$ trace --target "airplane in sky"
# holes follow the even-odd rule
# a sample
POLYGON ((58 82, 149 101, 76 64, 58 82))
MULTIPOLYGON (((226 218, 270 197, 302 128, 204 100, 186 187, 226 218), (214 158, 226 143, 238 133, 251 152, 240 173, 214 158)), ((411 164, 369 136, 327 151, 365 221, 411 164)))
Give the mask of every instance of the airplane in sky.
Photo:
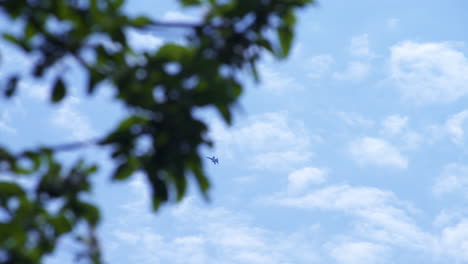
POLYGON ((211 160, 214 164, 218 164, 219 162, 218 161, 218 157, 217 159, 214 155, 213 157, 205 157, 211 160))

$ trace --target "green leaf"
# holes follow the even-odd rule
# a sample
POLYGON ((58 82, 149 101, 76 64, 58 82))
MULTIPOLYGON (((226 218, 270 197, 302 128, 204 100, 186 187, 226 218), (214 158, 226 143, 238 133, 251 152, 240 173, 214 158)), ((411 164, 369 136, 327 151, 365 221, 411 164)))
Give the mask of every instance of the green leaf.
POLYGON ((260 80, 260 78, 257 70, 256 65, 254 61, 249 61, 249 65, 250 65, 251 72, 254 78, 254 81, 258 83, 260 80))
POLYGON ((199 5, 201 4, 201 1, 199 0, 183 0, 181 1, 184 6, 188 6, 199 5))
POLYGON ((204 174, 201 167, 198 165, 196 165, 192 167, 192 170, 196 178, 199 189, 204 197, 204 198, 208 200, 209 199, 208 194, 207 192, 210 187, 210 183, 208 179, 204 174))
POLYGON ((63 215, 60 215, 57 217, 49 219, 49 223, 53 225, 53 226, 59 235, 60 234, 66 233, 72 230, 73 227, 69 220, 63 215))
POLYGON ((171 43, 167 44, 166 44, 161 47, 160 48, 157 53, 157 58, 163 59, 169 61, 179 61, 187 55, 187 48, 183 46, 177 44, 171 43))
POLYGON ((83 171, 87 174, 91 174, 96 172, 98 169, 99 168, 95 165, 94 165, 92 166, 91 166, 85 169, 87 170, 83 171))
POLYGON ((162 202, 166 202, 168 199, 168 192, 166 184, 163 180, 160 179, 153 173, 149 178, 152 189, 152 200, 153 210, 156 211, 158 210, 162 202))
POLYGON ((281 57, 285 57, 289 54, 293 38, 293 33, 291 28, 290 27, 282 26, 277 29, 277 32, 281 47, 281 57))
POLYGON ((3 33, 3 38, 9 42, 18 46, 24 50, 25 52, 29 52, 31 51, 31 47, 24 38, 18 38, 11 34, 5 33, 4 35, 3 33))
POLYGON ((41 154, 29 151, 28 151, 23 154, 32 162, 32 166, 31 170, 33 171, 36 171, 40 166, 40 155, 41 154))
POLYGON ((7 83, 5 91, 5 96, 8 98, 12 97, 16 91, 19 79, 20 78, 16 75, 15 75, 11 77, 10 77, 7 83))
POLYGON ((5 33, 4 32, 3 37, 4 39, 14 44, 19 44, 19 42, 18 38, 11 34, 5 33))
POLYGON ((19 160, 14 160, 16 161, 12 163, 12 166, 11 171, 15 173, 16 174, 31 174, 33 171, 29 169, 25 168, 19 164, 19 160))
POLYGON ((21 196, 25 195, 25 193, 23 189, 17 184, 12 182, 6 182, 2 181, 4 182, 0 182, 0 198, 3 199, 13 197, 21 196))
POLYGON ((142 27, 152 24, 152 20, 147 17, 143 16, 138 16, 140 17, 137 17, 131 21, 132 25, 139 28, 142 27))
POLYGON ((226 105, 217 105, 216 107, 219 113, 220 113, 227 124, 231 124, 232 119, 231 112, 228 106, 226 105))
POLYGON ((92 94, 95 90, 96 86, 104 79, 104 76, 97 71, 97 70, 89 68, 88 81, 88 86, 87 90, 88 94, 92 94))
POLYGON ((66 93, 66 88, 64 83, 62 79, 58 77, 54 85, 52 93, 52 99, 51 97, 52 102, 56 103, 59 102, 65 97, 66 93))
POLYGON ((100 214, 98 208, 91 204, 84 202, 79 202, 78 205, 77 212, 78 210, 81 214, 81 216, 85 218, 90 224, 90 225, 94 226, 99 222, 100 218, 100 214))
POLYGON ((260 39, 258 42, 258 46, 259 45, 264 48, 268 51, 272 53, 274 53, 274 50, 271 44, 268 40, 264 39, 260 39))
POLYGON ((187 180, 182 172, 179 174, 173 174, 172 177, 174 180, 176 188, 177 197, 177 201, 181 201, 185 195, 187 187, 187 180))
POLYGON ((25 37, 26 41, 30 40, 36 33, 37 32, 35 28, 33 23, 32 22, 28 22, 30 23, 27 23, 25 30, 25 37))
POLYGON ((119 165, 114 173, 112 178, 115 180, 123 180, 128 178, 131 174, 135 172, 138 168, 139 163, 137 158, 135 157, 130 157, 128 161, 123 163, 119 165))
POLYGON ((121 8, 125 1, 126 0, 115 0, 112 2, 115 8, 117 9, 121 8))
POLYGON ((292 10, 288 10, 290 11, 288 12, 282 17, 282 21, 285 26, 289 27, 293 27, 296 21, 296 19, 293 11, 292 10))

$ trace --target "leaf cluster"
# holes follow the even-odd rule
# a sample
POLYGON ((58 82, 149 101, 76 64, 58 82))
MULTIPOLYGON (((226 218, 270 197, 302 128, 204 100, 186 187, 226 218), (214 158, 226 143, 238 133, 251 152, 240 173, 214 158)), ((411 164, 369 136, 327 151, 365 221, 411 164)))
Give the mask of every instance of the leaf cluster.
MULTIPOLYGON (((88 81, 85 89, 91 97, 104 83, 115 89, 116 100, 128 108, 128 116, 112 131, 91 143, 110 148, 115 167, 111 178, 118 181, 127 179, 137 172, 143 173, 152 192, 152 203, 155 210, 168 201, 180 201, 186 192, 189 177, 193 178, 206 198, 210 183, 204 171, 199 149, 202 145, 211 146, 212 142, 206 137, 207 125, 193 115, 194 110, 213 106, 228 124, 232 121, 232 109, 242 92, 241 71, 248 69, 252 76, 258 80, 256 65, 263 53, 270 53, 279 58, 287 57, 291 47, 296 10, 313 2, 310 0, 180 0, 181 5, 202 8, 207 11, 199 23, 184 23, 157 21, 145 16, 129 17, 123 10, 126 0, 0 0, 0 10, 12 20, 20 20, 24 28, 17 34, 5 32, 2 37, 36 58, 30 76, 41 79, 47 74, 56 75, 50 85, 50 102, 59 103, 66 97, 69 86, 63 73, 56 70, 58 65, 72 59, 86 72, 88 81), (158 33, 161 28, 187 28, 187 36, 183 43, 167 43, 153 51, 139 51, 132 49, 126 34, 129 30, 158 33)), ((87 247, 86 259, 99 264, 101 260, 94 229, 99 219, 99 210, 93 205, 81 199, 81 193, 90 192, 89 176, 97 170, 81 161, 68 171, 54 158, 60 150, 77 148, 89 145, 85 142, 59 147, 40 148, 14 155, 0 142, 0 169, 17 176, 27 174, 35 181, 35 189, 27 192, 21 184, 6 181, 0 183, 0 211, 8 214, 7 221, 0 220, 0 263, 39 263, 44 255, 54 251, 58 237, 73 232, 81 222, 89 227, 89 236, 80 239, 87 247), (47 207, 52 203, 60 204, 59 210, 53 212, 47 207)), ((23 77, 18 73, 9 77, 0 90, 7 99, 14 96, 23 77)))
POLYGON ((81 256, 99 262, 100 254, 94 230, 100 219, 99 210, 83 198, 83 194, 91 192, 90 175, 97 170, 96 166, 86 165, 84 161, 80 160, 69 169, 64 169, 62 165, 53 158, 53 153, 50 149, 42 148, 35 152, 25 152, 16 157, 7 154, 4 149, 0 149, 0 172, 9 172, 15 175, 16 181, 0 180, 0 213, 2 217, 0 223, 0 248, 2 253, 0 259, 0 263, 37 263, 46 254, 52 253, 56 247, 58 240, 62 235, 70 233, 79 226, 87 227, 88 231, 85 235, 76 234, 76 240, 81 242, 86 247, 83 251, 77 252, 77 256, 81 256), (32 188, 26 190, 21 181, 32 181, 31 176, 38 179, 32 188))

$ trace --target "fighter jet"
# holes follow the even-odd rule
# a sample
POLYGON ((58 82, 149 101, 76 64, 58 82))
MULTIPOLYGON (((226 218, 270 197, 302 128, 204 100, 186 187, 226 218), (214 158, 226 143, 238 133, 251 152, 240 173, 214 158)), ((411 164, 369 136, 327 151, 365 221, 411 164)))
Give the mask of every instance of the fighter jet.
POLYGON ((219 162, 218 161, 218 157, 217 159, 214 155, 213 157, 205 157, 211 160, 214 164, 218 164, 219 162))

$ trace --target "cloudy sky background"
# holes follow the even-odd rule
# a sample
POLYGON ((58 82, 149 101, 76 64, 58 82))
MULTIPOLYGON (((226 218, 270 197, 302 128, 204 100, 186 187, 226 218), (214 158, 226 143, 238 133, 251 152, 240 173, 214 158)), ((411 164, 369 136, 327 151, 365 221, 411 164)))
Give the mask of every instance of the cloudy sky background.
MULTIPOLYGON (((208 123, 217 148, 203 150, 203 155, 218 155, 221 164, 213 165, 206 161, 206 169, 212 181, 211 202, 205 202, 194 187, 182 203, 165 207, 156 214, 151 214, 147 187, 140 174, 128 182, 108 185, 109 160, 104 152, 91 148, 78 153, 100 162, 103 166, 96 179, 95 199, 103 211, 103 221, 100 228, 105 257, 111 263, 213 263, 285 264, 326 263, 349 264, 400 263, 468 263, 468 156, 466 151, 468 122, 468 35, 466 31, 468 2, 461 0, 433 1, 365 1, 329 0, 300 12, 295 44, 290 59, 280 63, 267 56, 261 64, 262 83, 257 85, 245 79, 246 90, 236 111, 235 124, 228 129, 211 109, 196 113, 208 123)), ((27 80, 21 83, 20 97, 0 103, 0 141, 17 150, 40 143, 51 144, 90 138, 108 132, 124 113, 124 109, 112 103, 112 92, 103 88, 91 99, 83 95, 83 75, 73 70, 73 62, 69 62, 61 68, 74 88, 67 100, 56 106, 47 105, 48 91, 47 81, 27 80)), ((159 19, 197 21, 197 11, 182 11, 173 2, 129 1, 126 7, 130 14, 147 14, 159 19)), ((182 32, 165 31, 149 33, 127 32, 136 49, 153 49, 167 40, 179 41, 182 32)), ((0 45, 2 54, 1 79, 11 72, 27 70, 32 61, 2 41, 0 45)), ((60 253, 48 259, 47 263, 63 263, 69 259, 75 245, 63 239, 60 253)), ((16 30, 1 16, 1 30, 16 30)), ((64 154, 63 161, 73 161, 76 155, 64 154)))

